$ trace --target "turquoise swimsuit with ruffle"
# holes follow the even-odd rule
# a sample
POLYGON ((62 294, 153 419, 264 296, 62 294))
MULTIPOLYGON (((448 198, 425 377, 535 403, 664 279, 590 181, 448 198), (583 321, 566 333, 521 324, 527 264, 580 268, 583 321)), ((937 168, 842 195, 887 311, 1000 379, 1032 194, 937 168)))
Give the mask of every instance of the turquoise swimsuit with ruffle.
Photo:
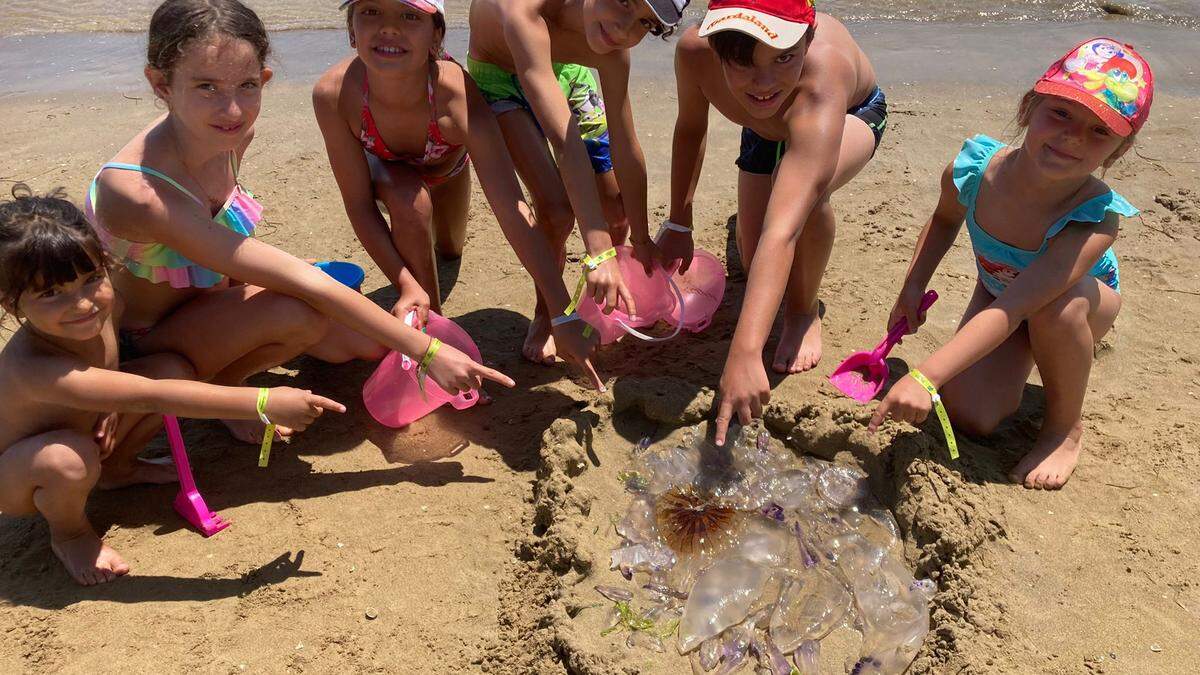
MULTIPOLYGON (((1005 144, 985 135, 978 135, 965 141, 961 151, 954 161, 953 180, 959 192, 959 202, 967 208, 966 219, 980 280, 991 294, 998 297, 1015 278, 1022 271, 1047 250, 1050 240, 1071 222, 1092 223, 1102 222, 1110 211, 1127 218, 1136 215, 1140 212, 1122 196, 1111 190, 1085 201, 1057 220, 1047 231, 1040 247, 1035 250, 1022 249, 998 240, 986 232, 975 220, 976 202, 982 177, 992 158, 1005 144)), ((1110 247, 1090 270, 1090 274, 1119 293, 1120 289, 1118 263, 1114 251, 1110 247)))

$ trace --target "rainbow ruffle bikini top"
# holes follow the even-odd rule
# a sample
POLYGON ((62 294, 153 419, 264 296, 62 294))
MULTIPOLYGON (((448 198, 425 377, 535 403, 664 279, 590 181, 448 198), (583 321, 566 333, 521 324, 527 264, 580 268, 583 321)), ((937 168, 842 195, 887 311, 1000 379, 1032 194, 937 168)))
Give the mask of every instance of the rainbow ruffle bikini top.
MULTIPOLYGON (((223 282, 225 275, 196 264, 177 251, 163 244, 131 241, 118 237, 101 223, 96 216, 97 183, 100 173, 107 169, 134 171, 150 175, 162 180, 189 197, 207 211, 210 206, 175 180, 163 173, 152 168, 138 165, 112 162, 104 164, 91 183, 85 205, 85 214, 106 250, 134 275, 154 283, 169 283, 172 288, 209 288, 223 282)), ((262 216, 263 206, 237 182, 237 164, 231 153, 230 163, 235 175, 235 186, 222 208, 212 219, 232 231, 247 237, 252 235, 262 216)))

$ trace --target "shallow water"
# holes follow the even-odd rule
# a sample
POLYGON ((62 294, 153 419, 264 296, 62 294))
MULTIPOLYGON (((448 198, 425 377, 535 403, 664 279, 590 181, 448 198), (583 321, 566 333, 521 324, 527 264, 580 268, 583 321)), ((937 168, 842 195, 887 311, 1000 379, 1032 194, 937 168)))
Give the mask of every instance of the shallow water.
MULTIPOLYGON (((897 20, 926 22, 1073 21, 1101 18, 1106 14, 1101 4, 1122 6, 1138 21, 1174 24, 1200 28, 1200 3, 1195 0, 1068 0, 1010 0, 998 3, 975 0, 823 0, 818 2, 819 10, 850 20, 897 20)), ((54 32, 139 32, 145 29, 150 15, 161 0, 70 0, 4 0, 4 15, 0 19, 0 35, 35 34, 54 32)), ((274 30, 338 28, 343 20, 334 0, 246 0, 274 30)), ((465 25, 469 0, 450 0, 447 4, 448 23, 453 27, 465 25)), ((707 2, 694 0, 688 14, 697 18, 707 2)))

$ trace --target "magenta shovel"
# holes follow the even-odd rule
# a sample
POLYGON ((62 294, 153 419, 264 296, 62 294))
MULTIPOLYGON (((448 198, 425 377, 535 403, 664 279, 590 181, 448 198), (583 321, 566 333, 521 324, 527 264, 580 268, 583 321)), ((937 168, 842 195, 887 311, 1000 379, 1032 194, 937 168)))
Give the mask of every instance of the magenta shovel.
MULTIPOLYGON (((872 352, 860 351, 846 358, 829 377, 830 382, 848 396, 861 403, 868 402, 877 395, 886 382, 889 371, 885 361, 892 348, 908 333, 908 323, 906 317, 901 317, 892 327, 882 342, 872 352)), ((938 298, 936 291, 930 290, 923 296, 918 312, 923 313, 930 308, 938 298)))

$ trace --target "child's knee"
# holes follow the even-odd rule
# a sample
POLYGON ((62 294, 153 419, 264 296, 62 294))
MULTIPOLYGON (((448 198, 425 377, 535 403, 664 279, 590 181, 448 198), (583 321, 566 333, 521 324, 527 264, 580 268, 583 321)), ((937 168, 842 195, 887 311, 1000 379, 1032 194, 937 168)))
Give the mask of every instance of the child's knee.
POLYGON ((553 242, 557 244, 565 243, 570 231, 574 228, 575 216, 569 202, 552 202, 543 205, 537 215, 537 220, 546 230, 553 242))
POLYGON ((64 430, 47 435, 45 447, 40 451, 34 464, 35 470, 35 482, 44 487, 68 486, 91 486, 98 480, 101 467, 98 447, 93 439, 77 431, 64 430))
POLYGON ((280 341, 307 347, 317 343, 325 336, 329 327, 329 319, 320 312, 304 301, 294 297, 267 291, 272 294, 270 313, 277 323, 280 341))
POLYGON ((804 231, 802 236, 807 239, 833 240, 836 233, 836 218, 831 204, 827 197, 815 204, 805 225, 804 231))
POLYGON ((1028 321, 1031 330, 1048 329, 1060 331, 1067 328, 1088 326, 1088 317, 1091 307, 1090 301, 1082 295, 1068 291, 1043 307, 1029 317, 1028 321))
POLYGON ((948 413, 956 430, 974 437, 984 437, 993 433, 1011 412, 992 406, 985 407, 979 406, 956 405, 950 402, 950 399, 944 399, 948 413))
POLYGON ((144 364, 139 364, 138 373, 153 379, 169 379, 192 380, 197 378, 197 371, 191 361, 181 355, 170 352, 161 352, 145 358, 144 364))
POLYGON ((401 232, 409 234, 416 230, 427 232, 432 219, 433 211, 433 202, 428 190, 423 188, 412 193, 403 194, 395 190, 390 190, 383 196, 383 200, 388 209, 391 228, 395 232, 401 232))

